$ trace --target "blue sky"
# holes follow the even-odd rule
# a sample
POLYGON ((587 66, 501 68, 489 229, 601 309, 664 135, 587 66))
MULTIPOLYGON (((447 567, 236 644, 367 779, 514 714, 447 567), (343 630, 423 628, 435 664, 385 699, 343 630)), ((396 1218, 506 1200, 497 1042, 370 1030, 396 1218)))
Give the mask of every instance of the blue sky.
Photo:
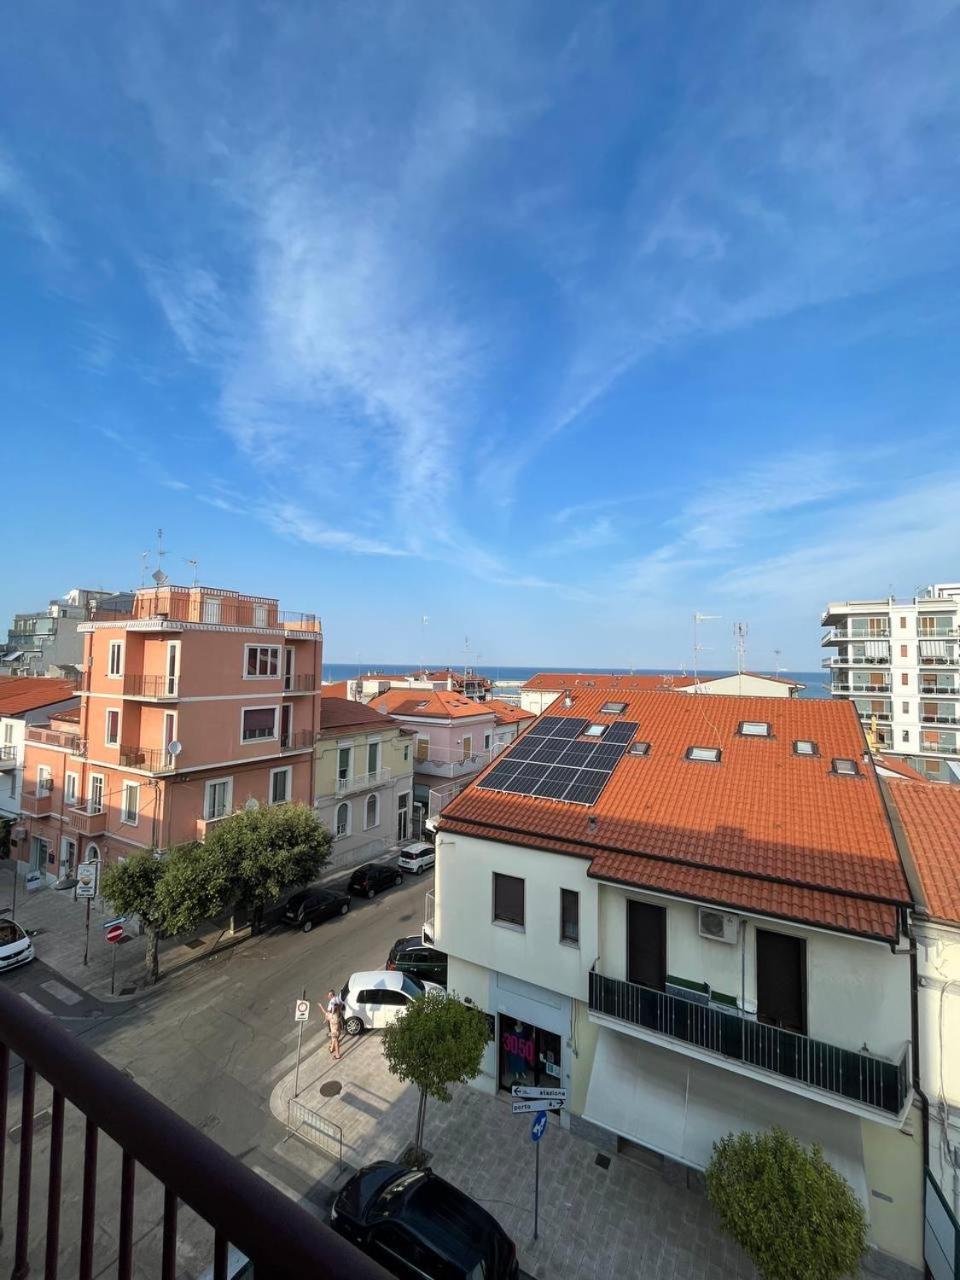
POLYGON ((749 622, 748 663, 805 668, 816 662, 823 603, 960 577, 959 329, 960 311, 960 6, 950 3, 731 4, 415 3, 167 3, 26 4, 8 12, 0 58, 0 252, 8 552, 0 585, 0 611, 36 606, 74 585, 134 586, 157 525, 164 527, 170 576, 189 581, 194 557, 203 582, 266 593, 324 616, 327 660, 463 659, 465 635, 482 664, 686 666, 694 610, 721 616, 704 628, 706 666, 730 665, 734 620, 749 622))

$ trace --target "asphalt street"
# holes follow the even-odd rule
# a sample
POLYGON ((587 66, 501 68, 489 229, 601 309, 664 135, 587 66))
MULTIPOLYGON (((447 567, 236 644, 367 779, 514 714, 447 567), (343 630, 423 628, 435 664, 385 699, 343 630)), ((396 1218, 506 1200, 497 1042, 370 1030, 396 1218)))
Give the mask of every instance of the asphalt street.
MULTIPOLYGON (((295 1065, 297 1041, 293 1004, 304 988, 312 1002, 323 1001, 329 988, 339 988, 353 971, 383 967, 392 942, 421 929, 425 893, 432 885, 432 873, 424 873, 369 900, 353 898, 350 913, 316 926, 309 934, 279 926, 177 973, 131 1003, 97 1002, 39 960, 3 976, 3 983, 33 1006, 43 1008, 113 1064, 288 1195, 325 1214, 333 1188, 318 1180, 313 1150, 288 1134, 268 1110, 271 1088, 295 1065)), ((115 1258, 119 1153, 105 1143, 101 1150, 98 1202, 98 1272, 115 1258)), ((79 1202, 82 1142, 79 1115, 68 1125, 64 1167, 64 1202, 79 1202)), ((179 1271, 185 1275, 202 1273, 203 1233, 182 1219, 179 1271)), ((304 1072, 309 1073, 311 1054, 327 1052, 326 1026, 315 1004, 303 1036, 304 1072)), ((151 1193, 138 1202, 138 1240, 147 1247, 158 1235, 160 1204, 151 1193)), ((38 1132, 36 1158, 41 1169, 47 1162, 45 1132, 38 1132)), ((7 1176, 4 1219, 9 1223, 14 1179, 7 1176)), ((0 1248, 0 1261, 5 1261, 11 1242, 9 1231, 0 1248)), ((36 1113, 49 1106, 49 1099, 39 1090, 36 1113)), ((64 1275, 75 1260, 63 1255, 64 1275)), ((43 1223, 40 1200, 33 1222, 43 1223)))

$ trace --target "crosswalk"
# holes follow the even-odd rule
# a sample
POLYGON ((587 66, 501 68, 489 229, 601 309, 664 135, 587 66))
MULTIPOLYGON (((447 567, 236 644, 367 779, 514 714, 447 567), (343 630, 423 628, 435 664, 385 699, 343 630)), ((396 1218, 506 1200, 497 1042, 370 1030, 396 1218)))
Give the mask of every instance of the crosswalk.
POLYGON ((9 975, 6 984, 30 1007, 46 1015, 69 1019, 96 1017, 104 1010, 97 999, 58 975, 41 961, 37 960, 9 975))

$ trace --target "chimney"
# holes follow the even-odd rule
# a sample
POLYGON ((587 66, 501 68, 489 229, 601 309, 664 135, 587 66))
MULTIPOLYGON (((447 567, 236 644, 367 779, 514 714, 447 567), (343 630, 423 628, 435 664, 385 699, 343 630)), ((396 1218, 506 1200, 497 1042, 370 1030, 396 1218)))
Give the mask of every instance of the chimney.
POLYGON ((573 700, 569 690, 564 690, 564 705, 567 709, 572 708, 573 704, 573 700))

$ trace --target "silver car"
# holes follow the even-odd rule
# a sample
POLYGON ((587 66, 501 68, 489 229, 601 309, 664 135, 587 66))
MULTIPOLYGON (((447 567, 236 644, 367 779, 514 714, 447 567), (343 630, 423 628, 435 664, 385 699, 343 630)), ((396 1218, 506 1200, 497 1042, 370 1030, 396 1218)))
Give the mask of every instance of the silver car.
POLYGON ((35 951, 32 942, 22 927, 13 920, 0 920, 0 970, 8 969, 28 962, 35 958, 35 951))

